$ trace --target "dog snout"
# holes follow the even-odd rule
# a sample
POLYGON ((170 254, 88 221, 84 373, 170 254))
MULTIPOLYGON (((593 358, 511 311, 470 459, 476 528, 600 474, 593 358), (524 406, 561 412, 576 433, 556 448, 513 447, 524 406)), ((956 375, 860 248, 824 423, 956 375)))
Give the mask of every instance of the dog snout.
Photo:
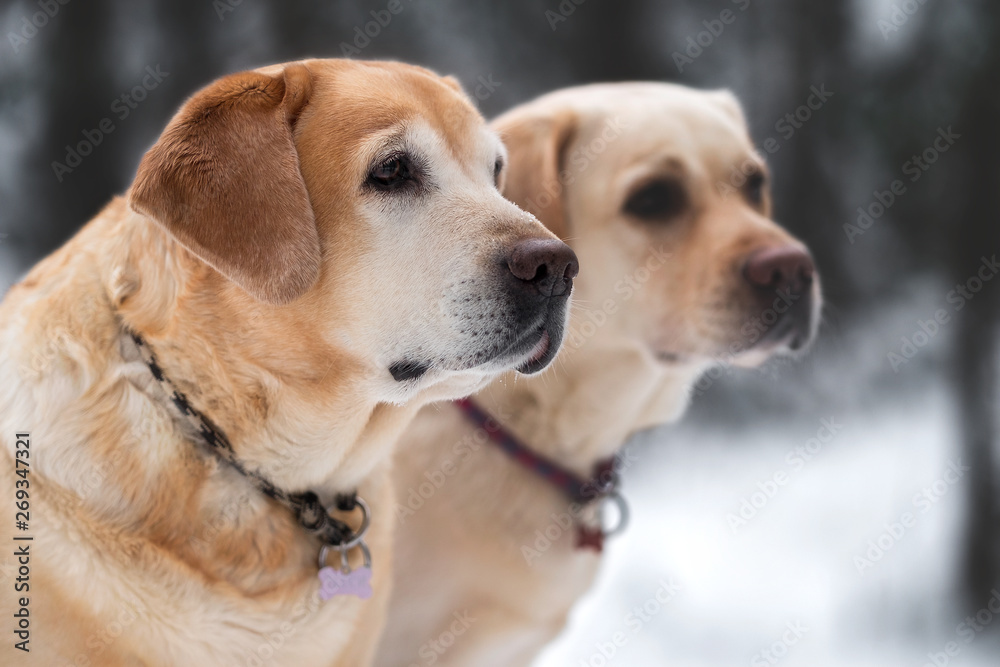
POLYGON ((521 284, 545 297, 559 297, 568 295, 572 289, 573 280, 579 272, 579 264, 575 253, 567 244, 555 239, 532 239, 519 241, 511 250, 506 262, 512 275, 516 277, 521 284))
POLYGON ((784 292, 799 296, 810 289, 815 275, 815 264, 810 254, 799 246, 786 245, 760 249, 752 253, 747 259, 742 274, 752 287, 778 292, 784 292))
POLYGON ((819 297, 816 289, 818 278, 815 264, 809 252, 798 244, 770 245, 751 252, 744 262, 742 271, 744 280, 755 293, 752 320, 764 325, 764 331, 755 336, 754 344, 780 344, 791 350, 799 350, 808 345, 814 337, 817 324, 816 301, 819 297))

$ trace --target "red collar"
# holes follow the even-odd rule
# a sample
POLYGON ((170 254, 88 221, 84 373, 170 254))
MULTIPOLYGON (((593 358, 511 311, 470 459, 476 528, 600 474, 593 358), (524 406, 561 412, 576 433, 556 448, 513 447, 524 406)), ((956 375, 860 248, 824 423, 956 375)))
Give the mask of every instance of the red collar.
POLYGON ((613 500, 617 503, 620 516, 619 526, 608 532, 601 525, 589 526, 576 519, 577 539, 576 548, 581 549, 589 548, 601 553, 605 539, 624 530, 628 519, 628 510, 625 501, 618 492, 620 480, 616 468, 616 456, 598 461, 595 465, 590 479, 583 479, 554 461, 531 450, 470 399, 461 399, 453 402, 470 420, 486 431, 491 441, 518 463, 537 474, 562 491, 573 503, 584 506, 596 501, 613 500))

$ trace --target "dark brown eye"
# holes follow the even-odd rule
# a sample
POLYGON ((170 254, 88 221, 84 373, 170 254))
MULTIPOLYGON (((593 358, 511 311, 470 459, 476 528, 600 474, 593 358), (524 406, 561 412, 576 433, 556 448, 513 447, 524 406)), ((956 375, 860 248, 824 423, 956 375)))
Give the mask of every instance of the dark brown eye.
POLYGON ((763 203, 764 195, 764 188, 766 181, 765 177, 760 172, 755 172, 748 177, 745 186, 746 196, 749 202, 755 205, 759 205, 763 203))
POLYGON ((644 186, 629 197, 624 206, 625 213, 644 220, 662 220, 677 216, 684 211, 687 205, 687 198, 684 188, 679 182, 671 180, 658 180, 644 186))
POLYGON ((394 190, 413 180, 413 176, 409 161, 405 156, 393 156, 378 164, 371 172, 368 179, 370 183, 382 190, 394 190))
POLYGON ((495 161, 494 168, 494 181, 495 185, 499 186, 504 165, 503 160, 499 158, 495 161))

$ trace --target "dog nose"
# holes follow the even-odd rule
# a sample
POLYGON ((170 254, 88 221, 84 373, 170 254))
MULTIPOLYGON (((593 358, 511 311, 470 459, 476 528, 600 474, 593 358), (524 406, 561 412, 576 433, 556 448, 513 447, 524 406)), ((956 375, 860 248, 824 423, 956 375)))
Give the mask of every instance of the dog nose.
POLYGON ((557 297, 566 295, 571 291, 573 278, 579 273, 578 260, 573 250, 563 242, 553 239, 532 239, 518 242, 511 251, 507 263, 512 274, 522 282, 534 288, 545 297, 557 297))
POLYGON ((743 272, 745 279, 755 287, 795 293, 805 292, 812 284, 815 272, 815 264, 810 254, 802 248, 792 245, 786 245, 757 250, 748 257, 743 272))

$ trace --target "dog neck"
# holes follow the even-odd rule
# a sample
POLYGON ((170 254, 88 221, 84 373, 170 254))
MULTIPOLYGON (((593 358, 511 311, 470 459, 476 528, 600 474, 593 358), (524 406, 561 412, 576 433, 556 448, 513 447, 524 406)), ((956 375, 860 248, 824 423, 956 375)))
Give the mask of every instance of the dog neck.
POLYGON ((332 494, 355 489, 387 455, 394 440, 418 408, 417 402, 404 406, 389 405, 370 398, 365 382, 372 370, 331 342, 308 315, 322 306, 306 303, 280 309, 257 302, 191 254, 152 221, 130 212, 123 226, 121 244, 113 250, 112 271, 105 281, 112 303, 126 326, 142 336, 154 350, 166 373, 193 404, 227 434, 240 458, 249 468, 264 471, 275 485, 290 491, 311 489, 332 494))
POLYGON ((657 363, 644 349, 622 345, 603 345, 592 339, 579 348, 565 347, 550 371, 531 377, 508 375, 479 393, 475 400, 529 448, 585 478, 589 477, 596 463, 614 454, 632 434, 642 429, 676 420, 682 414, 688 402, 689 389, 703 369, 696 366, 667 366, 657 363))

